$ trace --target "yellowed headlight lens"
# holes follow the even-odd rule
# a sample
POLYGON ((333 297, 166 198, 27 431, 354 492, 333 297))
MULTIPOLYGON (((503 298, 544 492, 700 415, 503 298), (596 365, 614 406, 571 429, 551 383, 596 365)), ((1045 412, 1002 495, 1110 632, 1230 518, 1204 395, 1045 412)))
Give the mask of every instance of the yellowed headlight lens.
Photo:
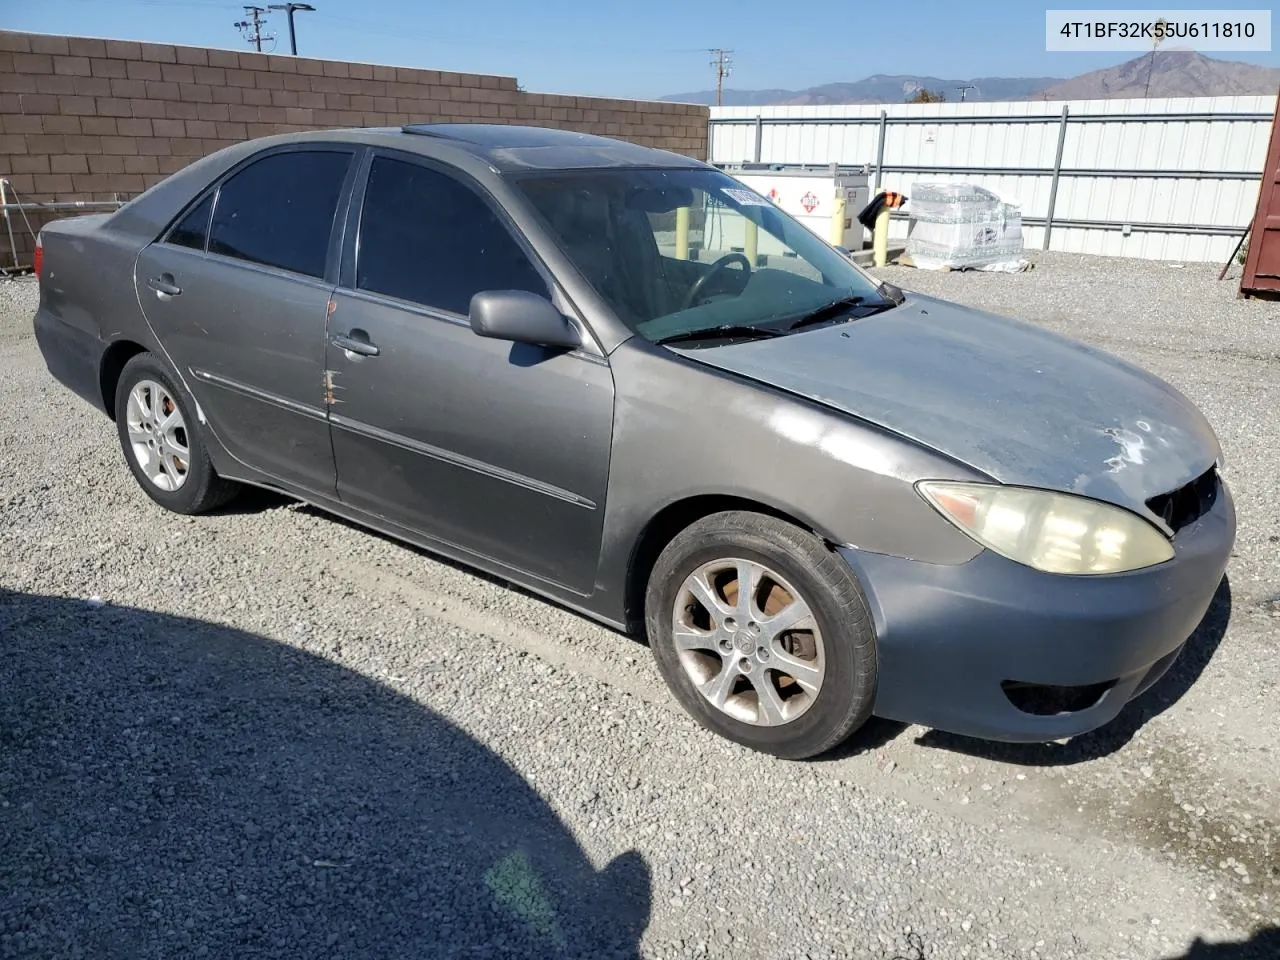
POLYGON ((1012 560, 1052 574, 1093 575, 1132 571, 1165 562, 1174 557, 1173 544, 1152 524, 1122 508, 1083 497, 1048 491, 997 485, 926 480, 917 485, 922 494, 942 514, 984 546, 1012 560))

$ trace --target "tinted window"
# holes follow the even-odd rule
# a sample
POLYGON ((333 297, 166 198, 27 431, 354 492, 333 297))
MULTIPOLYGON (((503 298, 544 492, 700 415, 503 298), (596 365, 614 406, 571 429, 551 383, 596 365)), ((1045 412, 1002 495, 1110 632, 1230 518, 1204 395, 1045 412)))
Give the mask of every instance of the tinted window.
POLYGON ((379 157, 371 167, 360 227, 357 287, 464 315, 474 294, 486 290, 523 290, 549 297, 547 286, 505 226, 479 196, 449 176, 418 165, 379 157))
POLYGON ((171 231, 166 242, 203 251, 213 202, 213 194, 211 193, 191 210, 171 231))
POLYGON ((312 151, 275 154, 258 161, 232 176, 220 189, 214 212, 208 251, 316 277, 323 277, 332 224, 351 157, 350 153, 312 151))

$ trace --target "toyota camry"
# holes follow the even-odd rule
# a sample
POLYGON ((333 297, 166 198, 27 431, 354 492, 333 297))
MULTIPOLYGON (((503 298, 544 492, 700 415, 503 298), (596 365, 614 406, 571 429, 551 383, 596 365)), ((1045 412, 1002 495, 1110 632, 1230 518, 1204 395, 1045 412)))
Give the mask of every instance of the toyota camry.
POLYGON ((1214 431, 1176 389, 1131 364, 1041 328, 884 284, 725 171, 692 159, 603 137, 517 125, 433 124, 287 134, 233 145, 187 166, 112 213, 58 220, 39 234, 37 340, 52 376, 114 421, 125 465, 159 507, 189 515, 224 507, 246 483, 276 491, 520 586, 648 642, 671 693, 705 728, 759 751, 796 759, 827 751, 874 715, 994 740, 1039 741, 1070 737, 1106 724, 1168 669, 1208 608, 1232 550, 1236 521, 1214 431))

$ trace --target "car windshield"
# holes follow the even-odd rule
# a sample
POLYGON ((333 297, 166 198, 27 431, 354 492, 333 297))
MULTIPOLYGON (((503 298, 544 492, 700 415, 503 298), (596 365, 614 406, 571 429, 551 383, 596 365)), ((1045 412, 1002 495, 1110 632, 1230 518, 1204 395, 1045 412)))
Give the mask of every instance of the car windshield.
POLYGON ((695 339, 684 335, 706 330, 709 337, 751 336, 753 328, 780 331, 809 313, 851 298, 880 301, 876 283, 807 228, 737 180, 720 171, 707 169, 640 169, 562 172, 520 178, 517 185, 541 214, 577 268, 629 327, 648 340, 695 339))

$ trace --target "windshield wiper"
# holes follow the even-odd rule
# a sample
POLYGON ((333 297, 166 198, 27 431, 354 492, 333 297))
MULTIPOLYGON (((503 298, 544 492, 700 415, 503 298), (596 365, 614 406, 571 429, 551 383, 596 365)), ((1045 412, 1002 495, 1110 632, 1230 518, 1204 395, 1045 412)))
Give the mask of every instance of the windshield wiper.
POLYGON ((786 328, 788 331, 833 319, 851 308, 867 302, 865 296, 857 295, 839 299, 799 316, 786 328))
POLYGON ((726 324, 717 326, 702 328, 670 334, 652 341, 659 345, 697 340, 742 337, 764 338, 782 336, 783 332, 778 330, 747 325, 726 324))

